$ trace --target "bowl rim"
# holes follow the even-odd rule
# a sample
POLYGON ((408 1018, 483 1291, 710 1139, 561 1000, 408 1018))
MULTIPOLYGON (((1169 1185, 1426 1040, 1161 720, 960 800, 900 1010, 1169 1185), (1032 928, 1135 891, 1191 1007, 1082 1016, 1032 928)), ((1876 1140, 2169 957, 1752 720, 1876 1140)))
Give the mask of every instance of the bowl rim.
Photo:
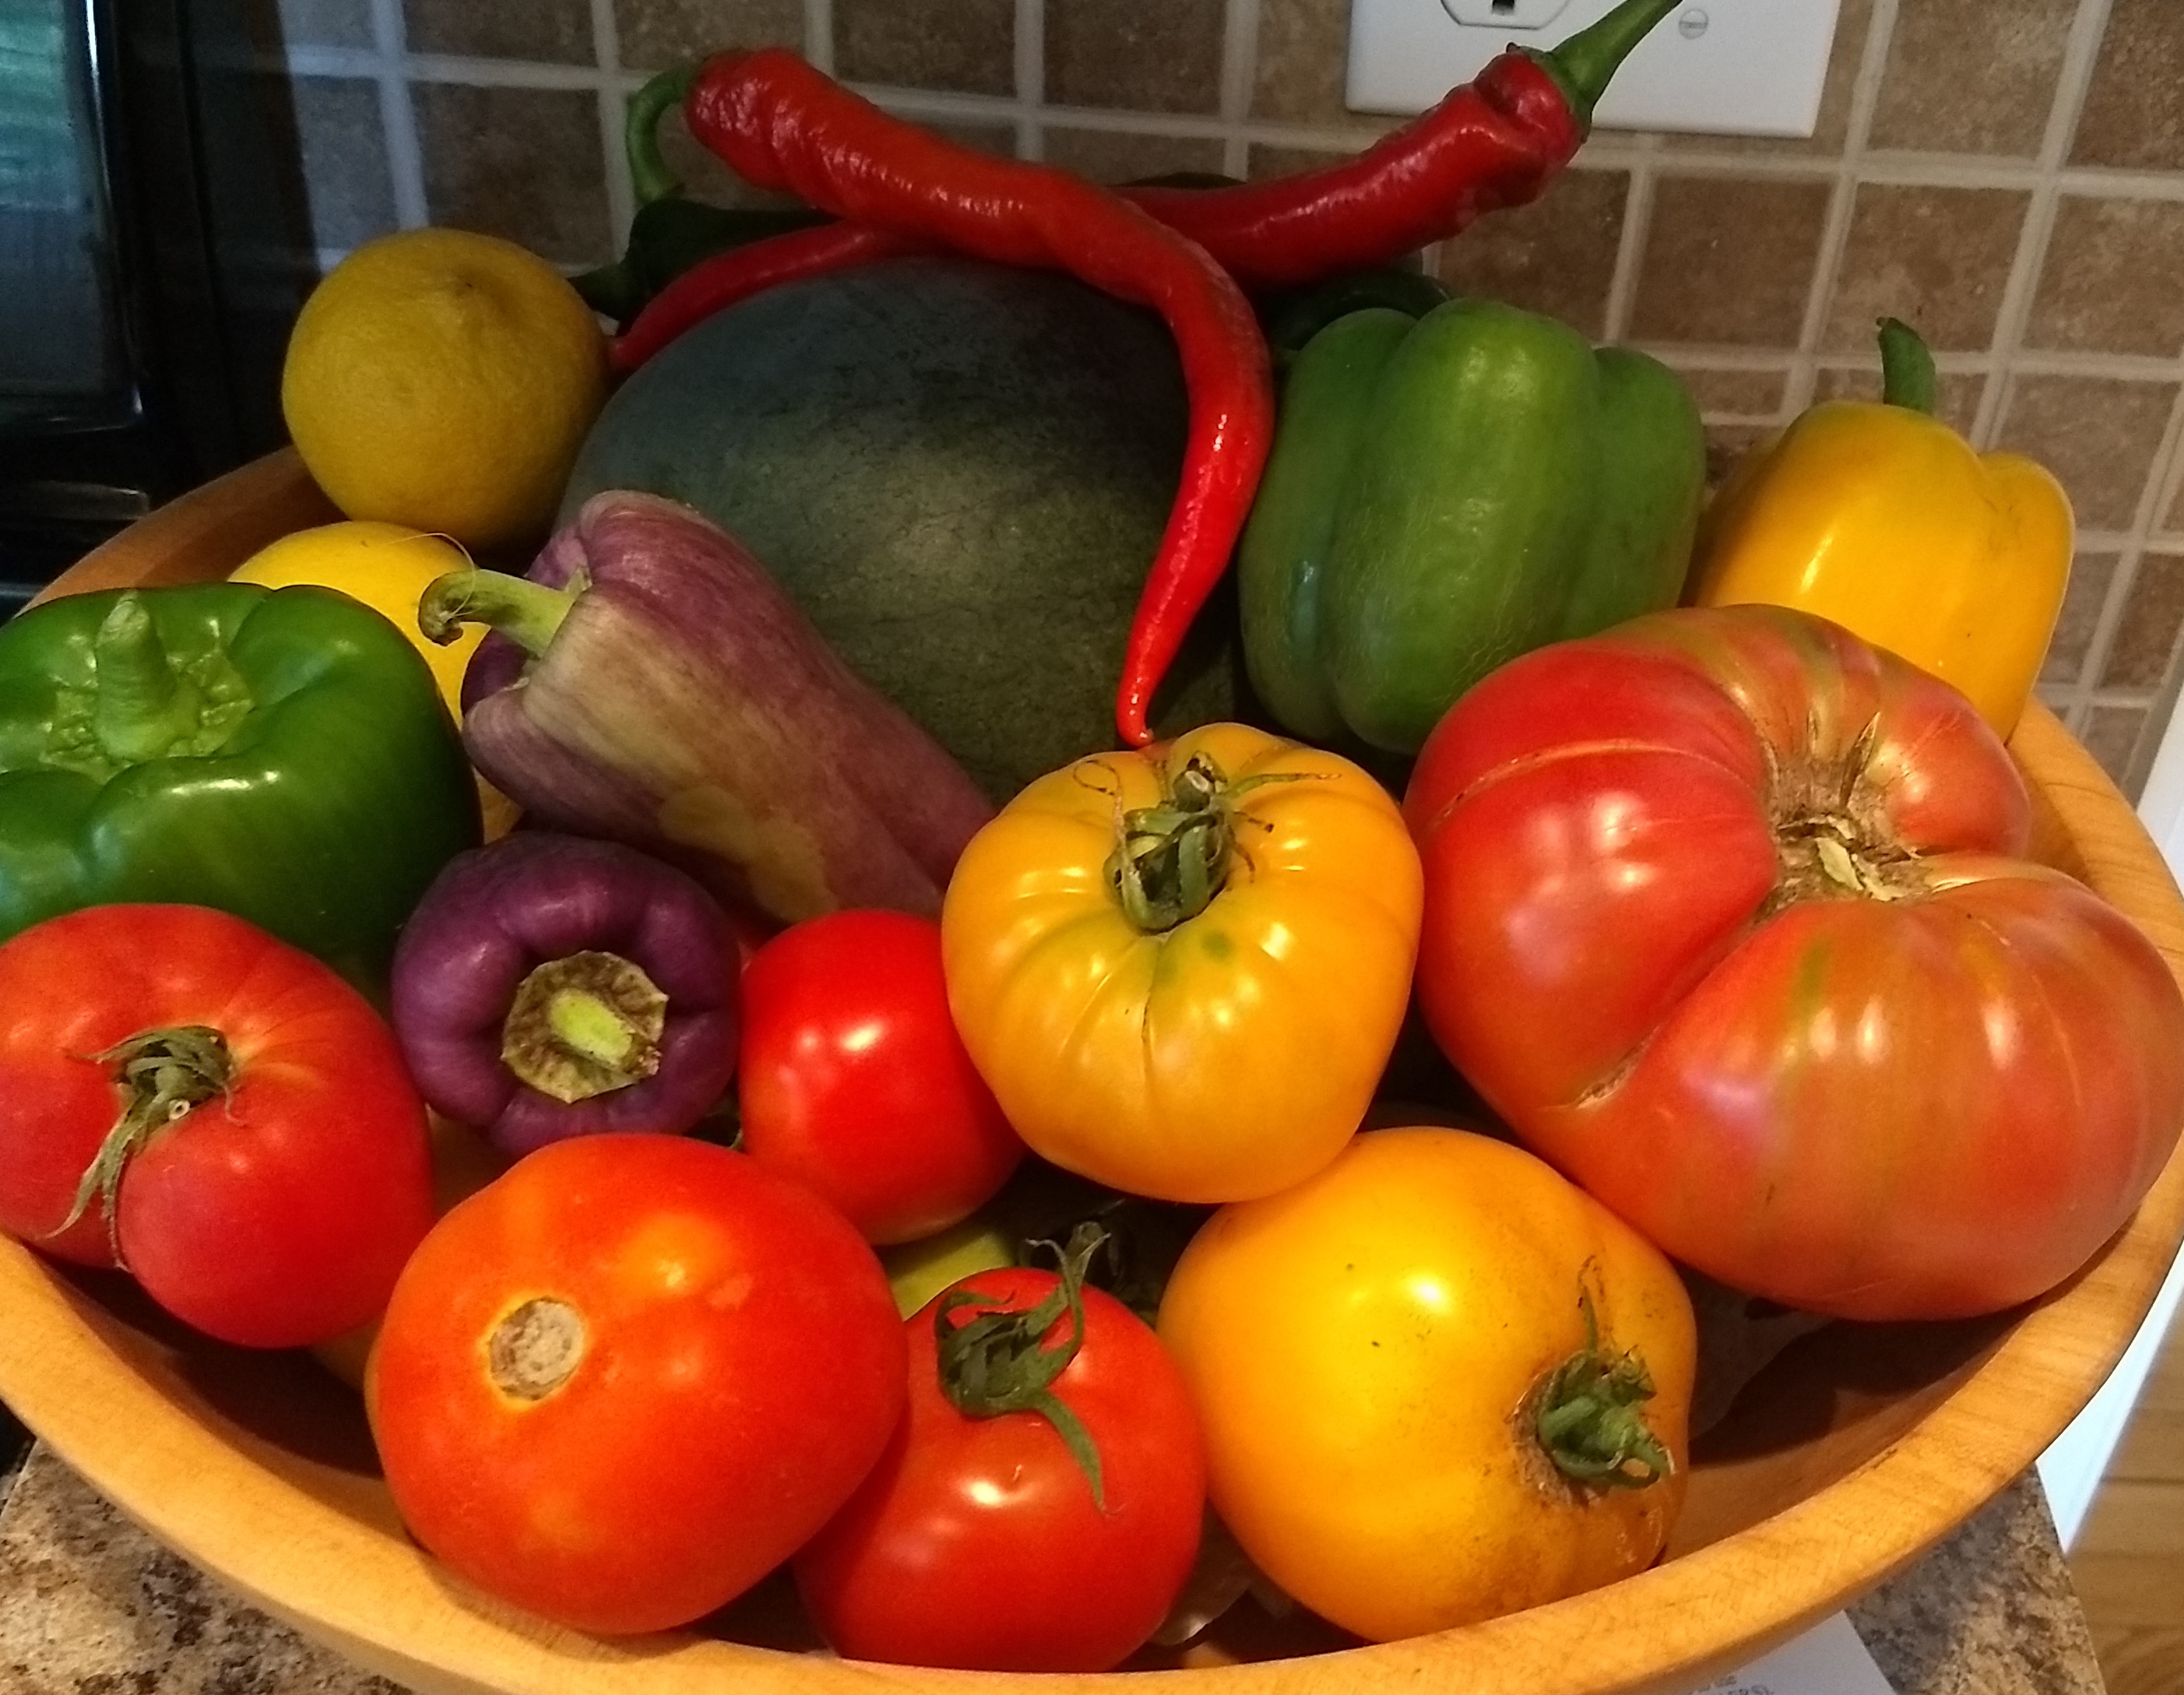
MULTIPOLYGON (((1797 1634, 1914 1561, 2030 1467, 2104 1381, 2145 1316, 2184 1235, 2184 1144, 2181 1144, 2131 1220, 2075 1278, 2028 1307, 1958 1383, 1894 1441, 1842 1477, 1756 1524, 1607 1587, 1449 1632, 1296 1659, 1140 1673, 1011 1675, 1006 1685, 1027 1695, 1096 1695, 1132 1678, 1214 1695, 1452 1683, 1479 1695, 1666 1695, 1734 1669, 1797 1634)), ((20 1244, 0 1240, 0 1398, 70 1467, 153 1536, 288 1624, 366 1667, 421 1691, 569 1695, 658 1695, 667 1667, 678 1695, 734 1688, 742 1695, 835 1695, 850 1687, 992 1692, 996 1675, 849 1663, 681 1633, 604 1642, 560 1629, 468 1588, 411 1543, 349 1515, 259 1464, 214 1420, 182 1417, 136 1362, 123 1323, 20 1244)), ((2165 861, 2104 772, 2037 700, 2009 743, 2098 892, 2135 919, 2184 984, 2184 906, 2165 861)), ((58 579, 48 595, 138 580, 174 537, 239 560, 278 534, 325 519, 326 508, 290 452, 256 461, 153 514, 58 579), (219 515, 239 499, 249 513, 219 515)))

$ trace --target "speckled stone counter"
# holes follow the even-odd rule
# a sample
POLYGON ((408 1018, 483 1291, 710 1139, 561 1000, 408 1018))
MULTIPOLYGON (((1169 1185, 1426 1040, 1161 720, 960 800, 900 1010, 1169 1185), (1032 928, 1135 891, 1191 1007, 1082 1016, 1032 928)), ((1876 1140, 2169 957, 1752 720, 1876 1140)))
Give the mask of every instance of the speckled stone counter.
MULTIPOLYGON (((0 1507, 0 1690, 6 1695, 403 1695, 395 1685, 359 1670, 245 1604, 136 1530, 43 1447, 33 1447, 0 1507)), ((1898 1695, 2100 1695, 2103 1687, 2088 1636, 2042 1496, 2028 1475, 1917 1567, 1851 1609, 1851 1619, 1898 1695)))

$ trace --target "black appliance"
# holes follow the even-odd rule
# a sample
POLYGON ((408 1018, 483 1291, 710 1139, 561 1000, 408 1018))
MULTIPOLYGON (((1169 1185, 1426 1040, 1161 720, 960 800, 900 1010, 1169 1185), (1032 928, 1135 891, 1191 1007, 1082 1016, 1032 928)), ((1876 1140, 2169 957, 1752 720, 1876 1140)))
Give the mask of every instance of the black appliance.
POLYGON ((0 0, 0 616, 6 616, 74 560, 149 508, 280 442, 276 382, 287 330, 316 271, 272 0, 0 0))

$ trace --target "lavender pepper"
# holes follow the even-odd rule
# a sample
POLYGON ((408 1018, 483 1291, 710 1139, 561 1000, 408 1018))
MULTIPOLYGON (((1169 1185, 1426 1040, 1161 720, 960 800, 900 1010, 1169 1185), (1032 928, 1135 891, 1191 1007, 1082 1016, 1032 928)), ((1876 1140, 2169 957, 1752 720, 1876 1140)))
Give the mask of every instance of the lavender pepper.
POLYGON ((615 490, 593 497, 543 549, 526 579, 482 570, 454 572, 430 586, 420 605, 420 628, 444 642, 463 622, 492 626, 465 677, 464 740, 476 766, 531 817, 554 828, 623 841, 671 859, 722 895, 789 923, 844 906, 885 906, 934 917, 955 860, 993 809, 964 772, 925 731, 844 665, 801 611, 739 543, 689 509, 650 495, 615 490))
POLYGON ((392 1023, 420 1093, 443 1116, 481 1129, 497 1147, 514 1156, 571 1135, 615 1131, 686 1132, 723 1096, 733 1073, 737 1048, 739 957, 729 918, 700 885, 675 868, 621 845, 525 830, 450 861, 426 892, 401 934, 392 970, 392 1023))

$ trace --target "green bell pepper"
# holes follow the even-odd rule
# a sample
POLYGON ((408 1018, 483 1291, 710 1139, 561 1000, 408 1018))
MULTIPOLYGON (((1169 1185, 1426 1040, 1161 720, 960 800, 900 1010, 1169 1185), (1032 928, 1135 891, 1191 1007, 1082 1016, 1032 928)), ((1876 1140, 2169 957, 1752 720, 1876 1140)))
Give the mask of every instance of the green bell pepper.
POLYGON ((401 925, 443 863, 480 840, 478 791, 455 729, 422 655, 381 614, 332 589, 220 584, 82 594, 49 601, 0 627, 0 939, 64 912, 108 902, 186 903, 223 908, 322 958, 368 993, 379 992, 401 925))
POLYGON ((1310 741, 1413 754, 1450 704, 1481 677, 1520 653, 1674 604, 1687 570, 1704 483, 1704 444, 1697 410, 1684 384, 1663 364, 1627 348, 1600 348, 1557 321, 1490 301, 1457 298, 1416 317, 1384 307, 1351 312, 1322 328, 1289 367, 1270 460, 1239 550, 1239 588, 1247 670, 1262 701, 1286 729, 1310 741))

